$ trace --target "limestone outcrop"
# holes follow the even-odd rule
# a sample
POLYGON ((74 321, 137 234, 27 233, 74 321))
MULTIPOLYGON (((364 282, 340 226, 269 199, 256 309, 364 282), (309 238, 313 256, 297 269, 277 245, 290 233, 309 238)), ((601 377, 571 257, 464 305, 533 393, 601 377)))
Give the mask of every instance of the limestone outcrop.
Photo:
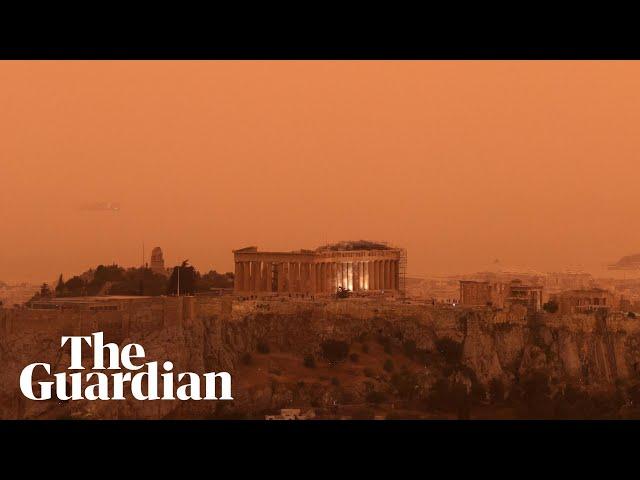
POLYGON ((416 366, 416 393, 427 394, 439 380, 488 388, 497 379, 508 389, 531 372, 546 372, 558 385, 571 384, 594 389, 607 389, 622 381, 634 381, 640 377, 640 321, 613 314, 603 319, 588 315, 543 314, 529 319, 524 311, 503 312, 484 308, 474 309, 446 308, 396 302, 347 300, 299 301, 237 301, 227 298, 196 299, 195 304, 188 307, 165 302, 163 308, 150 304, 129 312, 33 312, 28 309, 0 310, 3 330, 0 339, 0 418, 163 418, 167 417, 220 418, 226 411, 254 413, 298 403, 327 406, 342 402, 363 402, 372 392, 384 389, 391 374, 374 374, 364 382, 341 382, 339 386, 322 386, 310 370, 300 379, 264 372, 264 378, 280 379, 253 383, 234 376, 234 400, 225 405, 221 402, 127 401, 97 402, 81 401, 65 403, 28 401, 19 394, 18 375, 24 366, 35 361, 49 361, 57 372, 69 366, 69 352, 59 349, 60 335, 104 331, 106 340, 121 344, 136 342, 143 345, 149 360, 172 360, 177 371, 228 371, 238 376, 247 355, 257 355, 261 345, 268 345, 270 352, 302 359, 306 354, 320 359, 323 341, 335 339, 353 347, 365 338, 398 352, 409 351, 416 366))

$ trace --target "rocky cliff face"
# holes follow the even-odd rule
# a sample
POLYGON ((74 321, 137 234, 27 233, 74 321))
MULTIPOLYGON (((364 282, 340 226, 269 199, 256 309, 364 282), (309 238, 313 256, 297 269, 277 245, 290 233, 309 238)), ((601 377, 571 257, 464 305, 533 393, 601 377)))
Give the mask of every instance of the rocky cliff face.
MULTIPOLYGON (((567 317, 546 314, 530 318, 520 309, 509 312, 434 307, 393 303, 377 304, 354 300, 323 302, 232 302, 225 300, 197 306, 193 315, 185 317, 182 324, 148 331, 139 330, 129 336, 118 339, 118 343, 140 342, 145 347, 147 359, 172 360, 176 371, 230 371, 234 380, 234 402, 117 401, 99 402, 77 401, 64 406, 42 404, 22 399, 17 389, 17 379, 21 368, 34 361, 55 361, 60 337, 32 332, 33 337, 0 342, 0 361, 2 365, 2 418, 47 418, 63 416, 86 418, 153 418, 178 417, 217 418, 227 411, 239 416, 298 404, 319 406, 365 402, 376 391, 392 399, 403 397, 401 379, 381 370, 360 378, 349 365, 327 370, 332 375, 345 374, 344 381, 329 383, 320 370, 282 372, 282 367, 251 371, 244 366, 247 356, 257 355, 261 345, 267 345, 271 355, 302 360, 306 355, 321 360, 323 342, 334 340, 346 343, 352 352, 364 351, 363 344, 383 345, 386 358, 407 358, 404 370, 414 384, 408 397, 427 397, 442 380, 465 386, 468 391, 479 388, 489 391, 493 382, 500 382, 507 393, 531 372, 543 372, 556 390, 572 384, 584 389, 611 389, 621 382, 636 382, 640 362, 640 321, 615 315, 604 318, 584 315, 567 317)), ((57 361, 57 371, 63 371, 69 363, 68 353, 63 353, 57 361)))

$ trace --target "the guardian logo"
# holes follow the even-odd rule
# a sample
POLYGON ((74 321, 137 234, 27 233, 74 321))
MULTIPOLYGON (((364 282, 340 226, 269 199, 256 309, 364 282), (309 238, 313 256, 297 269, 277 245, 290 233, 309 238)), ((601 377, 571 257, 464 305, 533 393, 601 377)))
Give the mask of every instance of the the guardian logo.
POLYGON ((231 393, 231 376, 228 372, 206 373, 201 376, 192 372, 185 372, 174 374, 172 362, 167 360, 162 365, 162 374, 156 361, 144 363, 145 352, 142 346, 135 343, 127 344, 121 350, 116 343, 103 344, 103 332, 98 332, 88 336, 61 336, 61 347, 70 341, 71 353, 70 371, 80 370, 73 373, 62 372, 53 374, 51 380, 41 380, 37 382, 40 392, 34 392, 33 378, 35 373, 51 375, 51 365, 46 363, 32 363, 24 368, 20 376, 20 387, 24 396, 32 400, 45 400, 58 399, 63 401, 72 400, 126 400, 125 391, 130 391, 132 397, 139 400, 233 400, 231 393), (86 369, 81 360, 85 342, 89 348, 93 348, 93 364, 90 372, 79 372, 86 369), (104 361, 106 351, 109 359, 107 367, 104 361))

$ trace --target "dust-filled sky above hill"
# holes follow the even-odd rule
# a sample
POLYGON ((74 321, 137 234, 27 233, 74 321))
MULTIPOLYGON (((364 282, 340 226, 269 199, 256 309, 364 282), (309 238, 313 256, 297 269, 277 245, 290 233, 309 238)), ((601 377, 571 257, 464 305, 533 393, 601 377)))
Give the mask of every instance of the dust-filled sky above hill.
POLYGON ((486 268, 497 258, 503 266, 520 266, 544 271, 580 267, 594 271, 624 255, 640 252, 640 62, 481 61, 387 62, 228 62, 196 61, 6 62, 0 63, 0 280, 51 281, 61 272, 67 277, 101 263, 140 265, 143 240, 148 257, 153 246, 162 246, 168 267, 188 258, 200 271, 233 269, 232 249, 254 244, 264 251, 313 248, 329 241, 356 239, 385 240, 408 249, 409 274, 422 275, 471 272, 486 268))

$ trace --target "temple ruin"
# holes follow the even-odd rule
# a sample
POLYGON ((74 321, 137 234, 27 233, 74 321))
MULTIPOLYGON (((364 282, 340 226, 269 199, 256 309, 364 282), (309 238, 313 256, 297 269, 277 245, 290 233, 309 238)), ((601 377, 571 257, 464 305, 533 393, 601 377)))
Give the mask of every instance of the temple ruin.
POLYGON ((260 252, 256 246, 234 250, 235 270, 234 291, 239 294, 305 294, 312 295, 335 294, 337 290, 342 289, 361 294, 379 292, 395 294, 403 290, 403 275, 406 264, 406 255, 403 249, 391 247, 382 243, 363 241, 354 241, 326 245, 313 250, 302 250, 287 252, 260 252))

